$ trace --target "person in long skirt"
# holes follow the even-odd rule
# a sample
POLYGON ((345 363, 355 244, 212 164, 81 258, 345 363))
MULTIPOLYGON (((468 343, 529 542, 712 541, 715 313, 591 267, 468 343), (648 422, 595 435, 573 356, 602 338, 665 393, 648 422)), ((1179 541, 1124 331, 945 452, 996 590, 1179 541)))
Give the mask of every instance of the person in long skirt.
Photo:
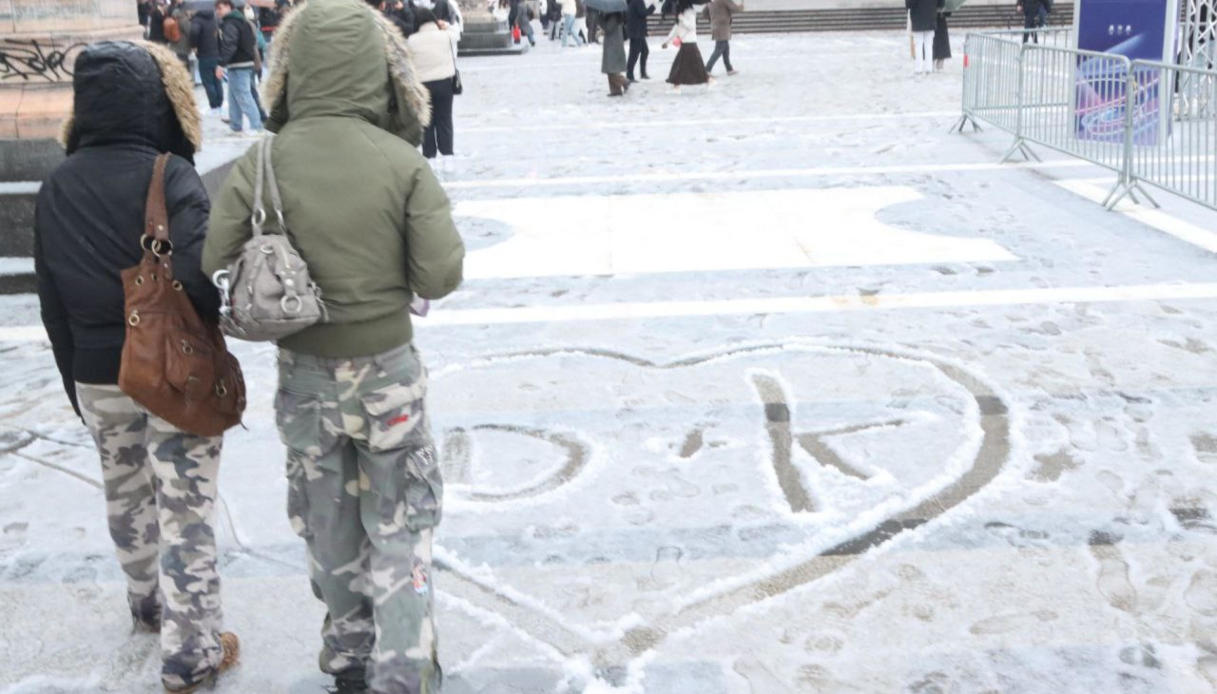
POLYGON ((944 61, 952 57, 947 17, 951 16, 949 12, 939 12, 937 18, 937 22, 933 40, 933 48, 934 70, 939 71, 943 70, 944 65, 944 61))
POLYGON ((682 85, 696 85, 707 84, 710 80, 697 43, 697 9, 692 0, 677 0, 676 7, 677 20, 662 46, 665 50, 671 44, 677 44, 679 48, 667 80, 676 90, 682 85))
POLYGON ((602 46, 602 72, 607 75, 610 91, 608 96, 615 97, 622 96, 629 87, 624 74, 627 68, 627 59, 625 49, 625 36, 624 31, 626 20, 625 13, 600 13, 599 18, 600 24, 604 34, 602 46))

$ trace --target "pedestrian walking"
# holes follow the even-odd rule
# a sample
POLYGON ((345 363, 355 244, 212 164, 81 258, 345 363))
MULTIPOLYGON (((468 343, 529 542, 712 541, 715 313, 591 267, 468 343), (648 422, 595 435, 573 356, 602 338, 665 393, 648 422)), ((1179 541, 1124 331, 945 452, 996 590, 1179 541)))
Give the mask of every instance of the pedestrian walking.
POLYGON ((526 0, 510 0, 510 8, 509 23, 513 26, 519 28, 521 36, 526 37, 531 47, 535 46, 536 42, 531 20, 530 12, 531 12, 526 0))
POLYGON ((578 0, 560 0, 562 11, 563 33, 561 46, 564 48, 568 46, 568 41, 574 40, 577 47, 586 43, 583 37, 578 33, 576 24, 579 6, 578 0))
POLYGON ((934 68, 935 72, 944 70, 944 62, 952 57, 948 23, 948 19, 951 13, 941 11, 938 13, 936 26, 933 38, 933 50, 934 68))
POLYGON ((233 0, 216 0, 215 11, 220 20, 220 66, 216 71, 217 80, 227 75, 230 127, 234 133, 247 132, 255 136, 261 134, 263 124, 260 105, 256 101, 253 94, 255 69, 260 63, 255 29, 240 10, 233 9, 233 0), (249 131, 244 130, 244 119, 249 121, 249 131))
MULTIPOLYGON (((285 221, 328 305, 326 320, 278 342, 279 386, 275 409, 280 435, 287 448, 288 515, 295 531, 307 542, 312 590, 326 605, 319 664, 341 691, 420 694, 440 692, 441 672, 436 656, 431 550, 433 532, 441 517, 442 481, 424 400, 427 388, 425 370, 414 347, 408 308, 414 296, 438 300, 460 284, 464 251, 444 191, 417 148, 429 119, 428 97, 400 34, 373 8, 355 0, 312 0, 297 7, 278 27, 265 91, 272 132, 271 166, 283 195, 285 221)), ((215 200, 204 252, 204 266, 210 273, 228 267, 249 237, 258 148, 252 148, 233 168, 215 200)))
POLYGON ((933 57, 932 37, 936 27, 939 8, 944 8, 944 0, 905 0, 908 12, 909 10, 914 40, 915 74, 927 74, 933 71, 932 61, 933 57))
POLYGON ((39 189, 35 218, 35 264, 42 317, 69 400, 91 433, 99 454, 109 529, 127 584, 127 603, 136 629, 160 634, 162 683, 168 692, 192 692, 209 684, 238 661, 238 637, 222 630, 221 597, 212 520, 223 437, 189 434, 149 411, 117 387, 128 321, 123 282, 120 273, 141 263, 146 203, 160 153, 172 153, 164 167, 163 188, 174 279, 200 317, 215 320, 220 306, 217 293, 199 267, 210 202, 193 165, 193 155, 201 142, 201 129, 190 77, 170 50, 150 43, 105 41, 85 47, 74 62, 74 107, 64 133, 67 156, 39 189))
POLYGON ((732 65, 730 57, 730 43, 732 32, 733 14, 744 11, 744 6, 742 2, 738 4, 732 0, 711 0, 708 7, 708 12, 711 22, 712 38, 715 42, 715 47, 706 65, 706 73, 711 73, 719 58, 722 57, 728 76, 735 76, 737 72, 732 65))
POLYGON ((648 36, 649 32, 649 18, 656 10, 654 0, 628 0, 627 21, 627 35, 630 43, 627 70, 627 78, 630 83, 635 82, 635 67, 640 66, 639 76, 644 80, 650 79, 647 73, 647 60, 649 56, 648 36))
POLYGON ((602 72, 607 75, 610 90, 608 97, 621 97, 628 89, 629 85, 624 74, 627 70, 627 59, 625 49, 625 35, 626 13, 616 12, 608 13, 600 12, 599 17, 603 32, 602 55, 602 72))
POLYGON ((407 41, 418 77, 430 94, 431 108, 431 123, 424 129, 422 146, 425 159, 433 160, 440 154, 440 170, 446 170, 454 153, 453 106, 457 73, 455 46, 451 34, 441 28, 432 11, 420 7, 415 13, 419 28, 407 41))
POLYGON ((584 13, 586 32, 586 39, 588 44, 599 44, 598 31, 600 26, 599 11, 591 7, 584 6, 584 13))
POLYGON ((204 8, 197 11, 192 19, 189 34, 190 47, 194 50, 198 64, 199 76, 204 88, 212 115, 222 116, 221 108, 224 102, 222 72, 218 70, 220 58, 219 31, 214 9, 204 8))
POLYGON ((174 22, 171 24, 173 35, 165 38, 174 52, 189 72, 191 71, 190 62, 191 47, 190 34, 192 23, 191 13, 186 10, 183 0, 174 0, 170 8, 169 16, 174 22))
POLYGON ((1016 7, 1016 11, 1021 12, 1024 17, 1024 28, 1028 31, 1024 31, 1022 42, 1026 43, 1030 40, 1037 44, 1039 43, 1039 30, 1046 25, 1047 18, 1053 9, 1052 0, 1021 0, 1016 7))
POLYGON ((675 4, 676 21, 662 46, 665 50, 674 43, 679 49, 671 67, 667 81, 677 90, 683 85, 698 85, 708 83, 710 79, 697 44, 697 9, 691 0, 677 0, 675 4))
POLYGON ((148 32, 147 37, 150 42, 161 44, 166 43, 164 24, 167 17, 164 3, 160 0, 153 0, 149 14, 148 32))

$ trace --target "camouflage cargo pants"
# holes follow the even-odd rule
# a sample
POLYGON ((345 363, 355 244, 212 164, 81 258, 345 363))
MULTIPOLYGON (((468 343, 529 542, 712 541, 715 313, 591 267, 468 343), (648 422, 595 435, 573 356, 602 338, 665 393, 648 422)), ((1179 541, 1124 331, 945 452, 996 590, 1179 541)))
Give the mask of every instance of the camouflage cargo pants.
POLYGON ((109 527, 123 571, 127 576, 129 605, 136 623, 152 629, 159 628, 163 662, 162 680, 167 689, 182 689, 209 678, 220 664, 222 653, 218 638, 222 620, 219 576, 216 567, 216 547, 211 518, 217 492, 217 479, 222 437, 202 437, 183 432, 148 412, 113 385, 76 384, 82 414, 100 453, 109 527))
POLYGON ((321 670, 334 675, 365 675, 371 691, 381 694, 433 694, 440 691, 442 673, 437 661, 431 574, 432 529, 440 521, 442 484, 424 406, 426 378, 417 354, 410 344, 368 358, 326 359, 279 350, 280 387, 276 400, 276 417, 281 436, 287 448, 288 514, 294 529, 307 542, 313 591, 329 608, 322 630, 321 670))

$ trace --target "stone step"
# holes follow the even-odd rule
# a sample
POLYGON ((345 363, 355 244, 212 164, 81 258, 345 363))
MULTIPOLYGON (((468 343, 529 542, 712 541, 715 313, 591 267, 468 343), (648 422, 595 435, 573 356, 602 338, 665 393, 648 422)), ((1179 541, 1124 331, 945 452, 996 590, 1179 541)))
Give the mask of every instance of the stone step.
MULTIPOLYGON (((734 33, 783 33, 829 31, 875 30, 901 30, 907 26, 907 13, 901 6, 895 4, 889 7, 864 7, 840 9, 741 12, 734 17, 732 28, 734 33)), ((949 23, 952 28, 980 28, 985 27, 1018 28, 1022 26, 1022 15, 1016 12, 1012 5, 966 5, 951 16, 949 23)), ((1049 18, 1049 24, 1054 26, 1071 25, 1073 20, 1073 4, 1058 0, 1055 11, 1049 18)), ((659 18, 652 21, 653 33, 661 36, 671 29, 674 19, 659 18)), ((710 33, 709 20, 699 16, 699 32, 710 33)))

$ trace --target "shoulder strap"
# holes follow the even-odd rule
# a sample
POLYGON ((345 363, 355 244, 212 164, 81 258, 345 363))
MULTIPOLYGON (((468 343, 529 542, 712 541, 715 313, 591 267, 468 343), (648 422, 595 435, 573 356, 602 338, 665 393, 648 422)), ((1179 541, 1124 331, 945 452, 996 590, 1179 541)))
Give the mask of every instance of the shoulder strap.
POLYGON ((167 163, 171 155, 165 152, 157 157, 147 196, 145 211, 146 228, 144 233, 149 237, 164 242, 169 241, 169 230, 168 215, 165 197, 165 179, 167 163))
POLYGON ((272 138, 266 138, 262 141, 265 170, 267 179, 267 183, 272 205, 281 233, 287 234, 287 229, 283 212, 283 206, 274 170, 272 152, 272 138))
POLYGON ((266 219, 266 210, 263 202, 264 176, 267 140, 261 140, 257 146, 256 167, 254 179, 253 206, 251 221, 252 233, 254 237, 262 235, 264 223, 266 219))

